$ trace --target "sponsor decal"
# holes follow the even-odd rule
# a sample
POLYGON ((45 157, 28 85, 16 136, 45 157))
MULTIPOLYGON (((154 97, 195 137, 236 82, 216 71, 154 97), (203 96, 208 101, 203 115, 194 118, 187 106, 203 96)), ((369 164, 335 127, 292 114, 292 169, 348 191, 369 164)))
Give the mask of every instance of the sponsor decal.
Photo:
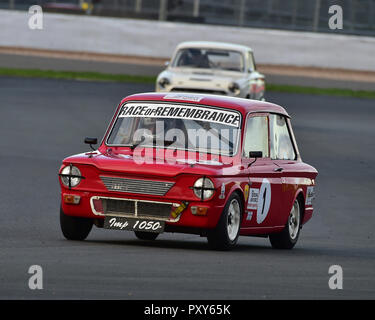
MULTIPOLYGON (((248 198, 247 209, 248 210, 256 210, 258 205, 259 189, 255 188, 250 188, 248 184, 247 186, 246 184, 244 192, 245 196, 245 202, 248 198)), ((248 221, 252 220, 252 219, 254 212, 252 211, 248 211, 247 214, 246 220, 248 221)))
POLYGON ((164 104, 134 103, 126 103, 122 108, 118 118, 131 117, 172 118, 203 121, 222 124, 239 128, 240 124, 240 115, 238 112, 207 107, 188 106, 184 105, 164 104))
POLYGON ((221 191, 219 197, 219 199, 225 199, 225 188, 226 190, 225 185, 225 183, 222 183, 221 187, 221 191))
POLYGON ((245 203, 248 199, 249 193, 249 185, 245 185, 244 190, 244 195, 245 203))
POLYGON ((180 100, 189 101, 198 102, 204 98, 199 96, 194 95, 182 94, 168 94, 164 96, 163 99, 171 99, 180 100))
POLYGON ((252 219, 253 213, 252 211, 249 211, 247 214, 246 220, 249 221, 252 219))
POLYGON ((254 188, 250 188, 249 193, 249 195, 247 209, 251 210, 252 209, 257 209, 258 204, 259 190, 259 189, 254 188))
POLYGON ((173 210, 171 214, 173 218, 177 218, 182 212, 184 210, 185 210, 188 205, 188 203, 186 202, 182 202, 180 206, 178 206, 174 211, 173 210))

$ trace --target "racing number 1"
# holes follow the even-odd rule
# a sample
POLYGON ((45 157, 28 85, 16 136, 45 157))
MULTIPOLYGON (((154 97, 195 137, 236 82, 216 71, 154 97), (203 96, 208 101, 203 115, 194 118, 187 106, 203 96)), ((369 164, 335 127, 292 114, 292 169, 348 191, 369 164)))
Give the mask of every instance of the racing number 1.
POLYGON ((263 222, 267 216, 270 208, 271 198, 271 185, 269 180, 265 178, 264 178, 261 185, 259 192, 262 196, 261 197, 258 201, 257 212, 257 223, 259 224, 263 222))
POLYGON ((263 215, 265 204, 266 200, 265 202, 266 198, 267 188, 265 188, 263 194, 263 204, 262 208, 261 215, 263 215))

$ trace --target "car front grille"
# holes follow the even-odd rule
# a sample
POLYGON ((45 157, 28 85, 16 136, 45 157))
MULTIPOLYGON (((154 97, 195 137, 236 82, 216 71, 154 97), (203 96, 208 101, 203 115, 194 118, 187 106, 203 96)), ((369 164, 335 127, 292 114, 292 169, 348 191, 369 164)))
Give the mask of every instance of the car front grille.
POLYGON ((152 202, 137 200, 130 200, 110 199, 102 198, 103 213, 106 215, 122 215, 138 217, 151 217, 160 218, 166 220, 170 218, 172 207, 172 203, 152 202))
POLYGON ((123 192, 127 193, 140 194, 152 195, 163 196, 167 193, 174 184, 175 183, 169 182, 150 180, 145 180, 122 178, 114 177, 100 176, 101 179, 108 191, 123 192))
POLYGON ((130 214, 130 215, 135 214, 135 210, 136 202, 134 201, 126 201, 107 199, 102 199, 103 208, 105 214, 113 213, 117 213, 130 214))

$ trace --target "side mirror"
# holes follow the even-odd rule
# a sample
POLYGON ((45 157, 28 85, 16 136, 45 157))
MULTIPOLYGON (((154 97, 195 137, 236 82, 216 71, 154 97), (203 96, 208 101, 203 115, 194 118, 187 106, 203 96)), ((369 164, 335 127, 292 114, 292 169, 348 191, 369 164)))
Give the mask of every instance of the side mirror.
POLYGON ((164 66, 167 67, 169 66, 170 62, 169 61, 165 61, 164 66))
POLYGON ((97 138, 94 138, 86 137, 84 141, 85 145, 86 144, 94 145, 97 144, 97 138))
POLYGON ((263 154, 262 155, 262 151, 250 151, 249 154, 249 158, 262 158, 263 154))
POLYGON ((252 68, 248 68, 248 73, 252 73, 254 70, 252 68))
POLYGON ((249 158, 255 158, 252 162, 248 164, 248 168, 253 164, 255 163, 258 158, 262 158, 263 154, 262 155, 262 151, 250 151, 249 154, 249 158))
POLYGON ((94 138, 86 137, 84 141, 85 144, 89 144, 91 148, 91 149, 95 151, 95 150, 92 146, 92 145, 96 145, 97 143, 97 138, 94 138))

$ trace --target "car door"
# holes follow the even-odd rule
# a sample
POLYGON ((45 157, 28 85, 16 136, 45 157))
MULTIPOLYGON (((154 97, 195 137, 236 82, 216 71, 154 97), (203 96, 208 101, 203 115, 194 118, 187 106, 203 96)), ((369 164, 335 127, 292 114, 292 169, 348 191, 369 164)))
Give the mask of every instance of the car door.
POLYGON ((281 176, 277 166, 270 158, 269 131, 269 119, 267 113, 256 113, 248 115, 245 126, 243 141, 243 152, 242 154, 243 162, 248 171, 249 179, 249 185, 248 189, 245 193, 246 202, 245 207, 245 214, 243 222, 243 231, 253 231, 256 229, 267 231, 267 229, 277 225, 281 198, 281 176), (262 153, 261 157, 256 158, 249 152, 255 152, 262 153))
POLYGON ((289 214, 291 208, 298 188, 301 184, 305 184, 305 178, 298 171, 298 164, 300 163, 298 150, 294 138, 293 133, 290 126, 290 122, 288 118, 282 115, 274 114, 269 114, 270 136, 270 156, 273 162, 277 167, 281 175, 282 189, 281 187, 282 196, 281 223, 285 223, 289 214))

